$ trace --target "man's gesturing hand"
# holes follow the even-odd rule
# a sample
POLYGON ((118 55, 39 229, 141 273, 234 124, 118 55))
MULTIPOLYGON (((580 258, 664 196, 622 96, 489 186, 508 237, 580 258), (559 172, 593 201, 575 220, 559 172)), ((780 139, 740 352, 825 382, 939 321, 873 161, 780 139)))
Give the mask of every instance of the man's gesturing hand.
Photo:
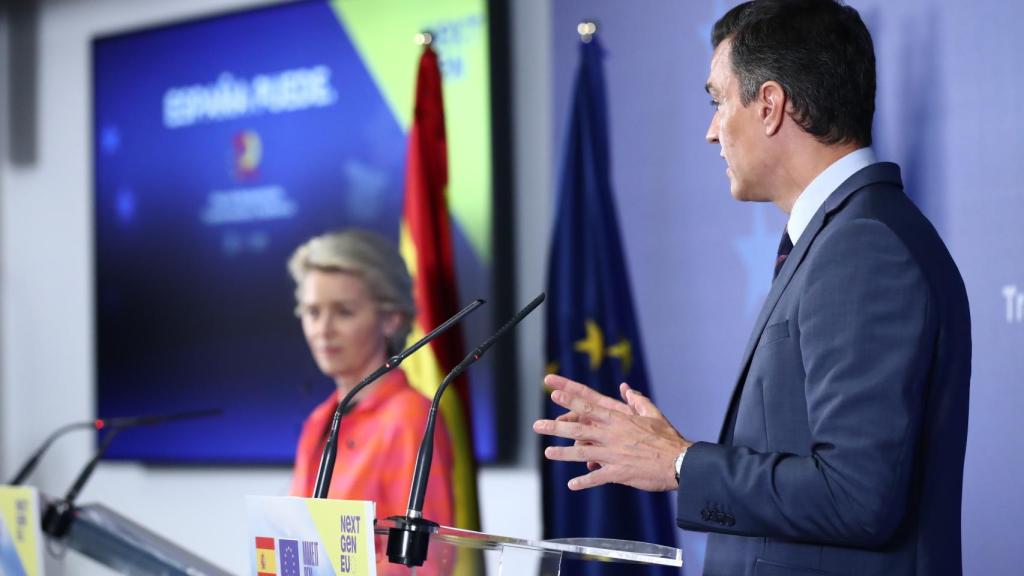
POLYGON ((620 385, 621 402, 603 395, 584 385, 557 375, 548 375, 543 382, 553 390, 551 400, 570 411, 555 420, 538 420, 533 427, 535 432, 574 440, 574 446, 545 448, 545 456, 550 460, 588 462, 589 473, 571 480, 567 486, 572 490, 579 490, 610 483, 622 484, 649 491, 665 491, 677 488, 674 466, 675 459, 692 444, 680 435, 650 400, 624 383, 620 385))

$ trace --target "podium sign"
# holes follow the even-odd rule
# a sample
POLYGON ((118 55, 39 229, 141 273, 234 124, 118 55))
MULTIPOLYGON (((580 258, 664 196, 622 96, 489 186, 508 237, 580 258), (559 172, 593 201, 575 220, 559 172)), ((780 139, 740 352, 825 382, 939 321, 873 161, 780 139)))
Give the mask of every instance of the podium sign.
POLYGON ((255 576, 333 576, 339 574, 350 574, 354 576, 377 576, 374 537, 375 506, 373 502, 287 497, 248 496, 246 500, 249 534, 251 574, 255 576))
POLYGON ((42 536, 41 532, 39 499, 36 490, 31 487, 22 487, 0 486, 0 574, 7 576, 40 576, 44 575, 42 559, 42 536))
POLYGON ((682 567, 682 557, 679 549, 641 542, 584 538, 553 540, 532 540, 484 533, 443 526, 431 530, 429 550, 425 564, 416 568, 389 562, 385 554, 391 529, 397 526, 395 516, 374 521, 375 508, 373 502, 250 496, 247 500, 252 576, 323 576, 339 574, 394 576, 446 576, 480 572, 455 562, 460 552, 483 554, 488 561, 494 561, 497 576, 559 576, 563 557, 593 561, 682 567))

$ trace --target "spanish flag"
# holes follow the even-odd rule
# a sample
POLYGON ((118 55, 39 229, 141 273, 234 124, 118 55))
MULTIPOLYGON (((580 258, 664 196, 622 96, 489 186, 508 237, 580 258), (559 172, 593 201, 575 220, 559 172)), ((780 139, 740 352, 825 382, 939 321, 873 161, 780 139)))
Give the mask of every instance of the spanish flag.
MULTIPOLYGON (((459 310, 454 269, 454 261, 446 196, 448 180, 447 152, 440 68, 436 53, 426 44, 419 63, 413 119, 409 134, 403 215, 400 231, 400 250, 413 278, 417 318, 408 342, 413 343, 459 310)), ((440 408, 453 445, 453 514, 455 525, 462 529, 479 530, 475 459, 468 410, 468 398, 465 378, 461 376, 443 398, 440 408)), ((464 353, 461 333, 456 326, 405 361, 402 366, 412 386, 429 397, 433 395, 445 375, 461 360, 464 353)))
POLYGON ((277 572, 275 548, 275 542, 274 538, 266 537, 255 537, 256 551, 256 570, 257 576, 275 576, 277 572))

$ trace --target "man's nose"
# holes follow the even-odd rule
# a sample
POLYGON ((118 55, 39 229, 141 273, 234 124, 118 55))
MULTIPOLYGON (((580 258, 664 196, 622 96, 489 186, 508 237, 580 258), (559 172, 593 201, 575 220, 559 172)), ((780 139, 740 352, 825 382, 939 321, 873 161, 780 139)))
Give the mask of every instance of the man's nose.
POLYGON ((707 132, 705 136, 706 141, 710 144, 718 143, 719 139, 718 134, 717 111, 712 118, 709 125, 707 132))

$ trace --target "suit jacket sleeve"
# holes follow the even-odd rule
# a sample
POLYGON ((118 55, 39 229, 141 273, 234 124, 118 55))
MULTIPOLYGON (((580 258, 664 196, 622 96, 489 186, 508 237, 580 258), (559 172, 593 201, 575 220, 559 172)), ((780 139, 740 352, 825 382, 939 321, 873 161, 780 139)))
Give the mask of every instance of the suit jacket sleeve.
POLYGON ((745 447, 698 443, 688 450, 680 481, 677 522, 682 528, 855 546, 878 546, 887 540, 901 520, 906 507, 932 344, 936 332, 930 310, 930 294, 925 277, 903 242, 884 223, 862 219, 834 223, 821 230, 800 266, 805 276, 795 318, 805 379, 803 383, 811 442, 805 453, 759 452, 745 447))

